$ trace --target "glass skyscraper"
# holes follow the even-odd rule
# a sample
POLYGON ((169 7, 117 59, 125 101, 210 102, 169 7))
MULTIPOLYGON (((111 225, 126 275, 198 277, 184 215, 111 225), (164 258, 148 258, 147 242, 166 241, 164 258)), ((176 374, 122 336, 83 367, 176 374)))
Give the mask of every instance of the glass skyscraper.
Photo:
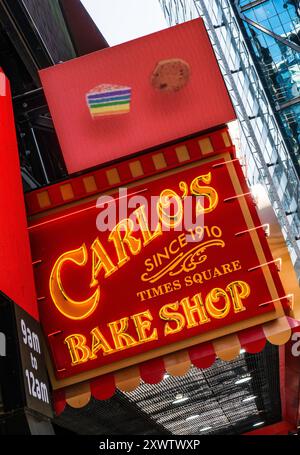
POLYGON ((246 157, 249 185, 260 183, 266 187, 282 228, 296 271, 300 274, 300 152, 300 0, 159 0, 169 24, 174 25, 201 16, 204 20, 222 72, 238 116, 240 128, 240 155, 246 157))
POLYGON ((273 105, 278 114, 283 133, 287 141, 298 175, 300 175, 300 4, 299 0, 273 0, 250 2, 246 0, 234 3, 235 12, 246 32, 246 38, 254 59, 260 71, 261 77, 273 105))

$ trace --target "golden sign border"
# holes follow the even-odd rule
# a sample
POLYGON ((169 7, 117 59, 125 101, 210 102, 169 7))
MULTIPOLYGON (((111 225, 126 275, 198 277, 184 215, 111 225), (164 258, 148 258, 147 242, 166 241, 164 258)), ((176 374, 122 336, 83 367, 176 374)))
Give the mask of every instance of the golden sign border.
MULTIPOLYGON (((242 321, 189 338, 164 346, 124 359, 63 379, 57 379, 55 375, 53 366, 48 349, 45 349, 46 355, 46 362, 52 386, 54 390, 60 389, 110 373, 142 363, 149 360, 189 348, 195 345, 210 341, 231 334, 271 321, 285 315, 280 300, 274 303, 274 311, 242 321)), ((242 187, 231 159, 231 154, 227 152, 222 154, 212 156, 168 171, 140 180, 139 185, 158 180, 201 165, 224 159, 236 194, 243 193, 242 187)), ((249 232, 253 244, 260 264, 267 262, 256 230, 249 232)), ((279 297, 268 265, 262 268, 269 291, 274 301, 279 297)), ((239 202, 247 226, 249 230, 255 226, 246 200, 242 197, 239 202)), ((113 195, 116 191, 115 188, 102 194, 113 195)), ((133 182, 127 185, 127 188, 136 187, 136 183, 133 182)), ((99 193, 95 196, 87 199, 90 201, 98 199, 99 193)), ((71 207, 83 203, 83 199, 76 204, 70 204, 71 207)), ((49 213, 61 211, 57 208, 49 213)))

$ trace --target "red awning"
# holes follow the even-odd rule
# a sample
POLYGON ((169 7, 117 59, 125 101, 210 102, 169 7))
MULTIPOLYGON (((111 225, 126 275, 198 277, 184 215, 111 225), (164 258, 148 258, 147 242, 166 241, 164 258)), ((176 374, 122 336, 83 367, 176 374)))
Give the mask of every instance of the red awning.
POLYGON ((252 354, 257 353, 263 350, 267 341, 274 345, 282 345, 288 342, 294 331, 300 331, 300 321, 287 316, 284 316, 276 320, 229 335, 180 351, 131 367, 65 388, 54 391, 54 405, 57 415, 61 414, 67 404, 75 408, 80 408, 88 404, 92 396, 98 400, 106 400, 113 396, 117 388, 124 392, 131 392, 139 386, 141 381, 152 384, 162 381, 165 373, 175 376, 182 376, 187 373, 191 365, 203 369, 208 368, 213 364, 217 357, 225 361, 230 361, 239 355, 241 348, 252 354))

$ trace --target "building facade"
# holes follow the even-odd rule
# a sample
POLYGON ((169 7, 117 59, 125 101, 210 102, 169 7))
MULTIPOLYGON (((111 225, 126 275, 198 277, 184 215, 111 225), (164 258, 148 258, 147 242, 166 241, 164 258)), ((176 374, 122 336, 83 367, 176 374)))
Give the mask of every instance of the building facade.
POLYGON ((244 27, 246 39, 260 73, 265 88, 281 123, 282 133, 286 140, 298 174, 299 176, 300 150, 300 23, 300 11, 299 0, 270 0, 269 1, 251 2, 245 1, 235 2, 234 8, 242 27, 244 27))
MULTIPOLYGON (((120 169, 101 167, 75 175, 69 175, 64 163, 52 118, 38 74, 39 70, 106 47, 107 43, 85 12, 79 0, 0 0, 0 64, 11 83, 12 94, 9 98, 11 128, 0 123, 0 142, 5 153, 0 154, 1 169, 0 182, 0 206, 5 216, 5 223, 1 223, 0 316, 0 434, 65 434, 69 433, 97 435, 142 435, 239 434, 280 424, 282 433, 294 432, 299 422, 299 414, 291 415, 286 425, 285 407, 280 398, 282 384, 291 383, 295 388, 290 395, 294 406, 298 406, 299 389, 292 380, 283 378, 284 368, 278 347, 268 343, 265 349, 250 354, 247 349, 245 338, 235 346, 235 357, 225 361, 218 354, 215 363, 215 351, 208 350, 205 367, 187 364, 185 353, 183 357, 184 374, 173 374, 165 369, 155 385, 150 377, 155 369, 151 366, 149 384, 145 379, 136 390, 119 388, 114 395, 104 396, 102 386, 95 387, 85 403, 81 400, 81 406, 70 406, 64 388, 56 395, 50 385, 45 396, 46 380, 43 375, 43 361, 40 349, 25 343, 24 328, 35 340, 39 339, 38 302, 45 303, 45 295, 38 292, 30 275, 44 262, 40 258, 41 246, 36 257, 28 244, 28 222, 41 216, 29 208, 34 196, 45 214, 49 209, 48 203, 68 205, 73 197, 85 199, 104 191, 102 183, 107 181, 115 189, 115 176, 131 174, 137 181, 144 178, 144 164, 135 160, 141 167, 126 167, 125 159, 112 166, 124 166, 120 169), (40 406, 51 408, 52 397, 56 413, 32 405, 27 371, 32 368, 43 389, 40 406), (29 302, 34 304, 35 314, 31 318, 16 308, 21 305, 29 313, 29 302), (25 284, 31 280, 32 295, 24 293, 25 284), (27 264, 22 262, 27 245, 27 264), (99 172, 96 179, 90 172, 99 172), (85 191, 78 196, 77 188, 85 191), (20 174, 20 163, 23 183, 22 189, 20 174), (25 189, 26 211, 23 191, 25 189), (12 134, 6 138, 7 130, 12 134), (17 195, 19 206, 16 211, 17 195), (81 33, 86 28, 88 33, 81 33)), ((203 15, 241 123, 241 154, 247 155, 248 180, 251 184, 262 182, 267 186, 278 214, 295 263, 298 259, 294 208, 293 201, 297 202, 296 185, 298 181, 281 129, 282 125, 271 108, 272 104, 259 78, 237 22, 228 2, 222 1, 190 2, 162 2, 171 24, 203 15)), ((190 149, 181 142, 177 150, 169 149, 168 156, 154 150, 149 172, 155 167, 158 174, 165 172, 177 156, 179 167, 186 165, 196 147, 190 149)), ((233 150, 232 142, 226 143, 222 133, 224 119, 220 122, 219 143, 224 151, 224 144, 233 150)), ((212 146, 211 139, 206 137, 201 139, 205 152, 212 146)), ((0 112, 5 100, 0 88, 0 112)), ((213 72, 212 65, 206 65, 210 77, 213 72)), ((48 337, 56 336, 64 331, 53 332, 48 337)), ((132 282, 137 281, 134 273, 130 278, 132 282)), ((210 126, 202 127, 206 134, 210 126)), ((206 47, 211 51, 209 40, 206 47)))
POLYGON ((300 272, 300 248, 299 233, 300 223, 299 200, 299 113, 300 106, 299 89, 299 6, 297 1, 273 0, 268 1, 190 0, 159 0, 170 26, 202 15, 204 20, 224 77, 239 119, 240 129, 240 154, 246 157, 248 181, 250 185, 263 184, 267 189, 281 225, 298 277, 300 272))

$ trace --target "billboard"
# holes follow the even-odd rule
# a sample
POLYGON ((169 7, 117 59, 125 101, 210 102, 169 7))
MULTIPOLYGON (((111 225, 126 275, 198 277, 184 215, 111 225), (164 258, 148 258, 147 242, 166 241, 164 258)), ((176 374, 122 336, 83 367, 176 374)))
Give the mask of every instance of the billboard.
MULTIPOLYGON (((40 313, 52 360, 52 380, 54 388, 91 378, 192 346, 272 320, 284 315, 282 305, 286 301, 277 270, 266 241, 264 228, 260 224, 238 160, 225 152, 153 176, 132 184, 120 191, 113 189, 104 195, 56 209, 42 217, 35 217, 30 224, 31 242, 34 258, 41 262, 36 271, 36 281, 40 302, 40 313)), ((200 142, 196 137, 190 147, 200 142)))
POLYGON ((73 173, 185 137, 227 123, 236 117, 202 20, 198 19, 110 48, 105 49, 41 71, 40 76, 69 173, 73 173))
POLYGON ((38 318, 38 313, 28 233, 21 176, 19 159, 10 89, 8 81, 0 69, 0 164, 1 168, 0 189, 0 290, 37 320, 38 318))

